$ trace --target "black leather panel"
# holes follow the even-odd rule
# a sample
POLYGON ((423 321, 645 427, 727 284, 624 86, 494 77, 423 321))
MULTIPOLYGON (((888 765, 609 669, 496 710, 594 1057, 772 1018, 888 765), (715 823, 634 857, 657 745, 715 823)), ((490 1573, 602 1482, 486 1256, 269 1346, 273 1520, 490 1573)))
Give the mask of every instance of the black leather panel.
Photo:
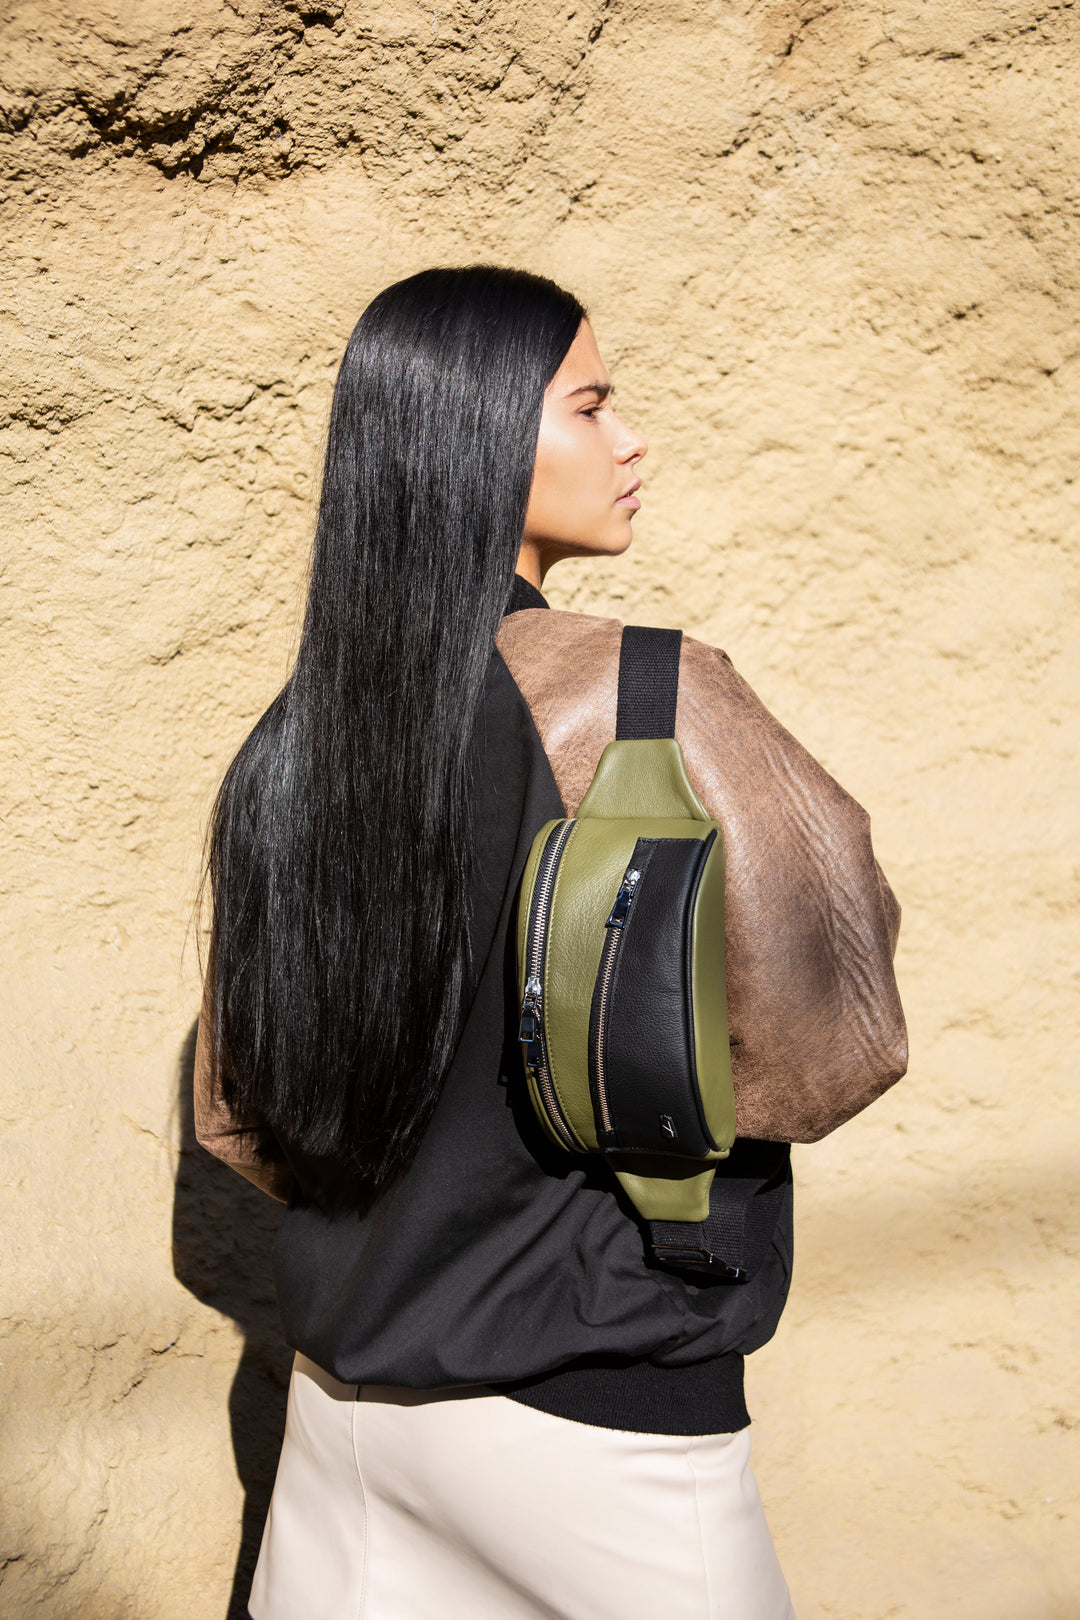
POLYGON ((605 1019, 603 1060, 604 1082, 615 1134, 612 1146, 622 1150, 701 1157, 716 1146, 707 1132, 698 1094, 694 1054, 690 954, 693 911, 701 874, 716 837, 706 839, 639 839, 632 862, 642 873, 619 940, 605 1019))

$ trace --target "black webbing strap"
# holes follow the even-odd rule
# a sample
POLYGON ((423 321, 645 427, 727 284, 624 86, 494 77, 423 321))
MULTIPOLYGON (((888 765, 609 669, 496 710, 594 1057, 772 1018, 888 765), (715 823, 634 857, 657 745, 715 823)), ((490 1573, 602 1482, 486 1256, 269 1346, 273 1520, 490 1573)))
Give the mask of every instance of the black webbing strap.
POLYGON ((618 687, 616 740, 643 740, 674 737, 682 634, 679 630, 625 626, 622 635, 618 687))
POLYGON ((650 1221, 650 1237, 656 1259, 674 1268, 701 1271, 725 1281, 749 1282, 765 1260, 782 1207, 785 1187, 790 1178, 789 1156, 775 1144, 758 1144, 743 1140, 734 1147, 730 1161, 718 1163, 711 1190, 708 1219, 702 1223, 650 1221), (755 1174, 754 1149, 765 1150, 773 1160, 769 1175, 755 1174))
MULTIPOLYGON (((729 1282, 749 1282, 766 1258, 781 1209, 790 1170, 787 1152, 776 1144, 740 1140, 728 1160, 718 1163, 711 1190, 708 1219, 702 1223, 649 1222, 650 1240, 657 1259, 677 1269, 692 1269, 729 1282)), ((616 740, 643 740, 675 737, 682 631, 628 626, 621 633, 616 740)))

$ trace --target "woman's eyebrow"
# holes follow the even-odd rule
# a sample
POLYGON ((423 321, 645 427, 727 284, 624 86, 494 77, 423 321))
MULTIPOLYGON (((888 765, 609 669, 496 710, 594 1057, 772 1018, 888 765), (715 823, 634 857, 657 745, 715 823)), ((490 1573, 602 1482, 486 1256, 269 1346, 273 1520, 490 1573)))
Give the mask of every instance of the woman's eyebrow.
POLYGON ((613 385, 609 383, 592 382, 578 387, 569 391, 565 397, 569 398, 585 392, 595 392, 602 400, 607 398, 613 391, 613 385))

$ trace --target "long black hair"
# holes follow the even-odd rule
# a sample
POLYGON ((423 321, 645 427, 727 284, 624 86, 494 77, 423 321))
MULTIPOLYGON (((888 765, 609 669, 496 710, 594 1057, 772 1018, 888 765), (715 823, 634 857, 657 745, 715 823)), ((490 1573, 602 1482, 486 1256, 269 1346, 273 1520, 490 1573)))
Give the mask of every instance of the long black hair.
POLYGON ((468 972, 469 843, 472 791, 467 755, 482 684, 520 548, 544 394, 585 316, 579 301, 553 283, 520 271, 476 266, 425 271, 387 288, 366 308, 349 340, 334 391, 304 626, 293 674, 230 765, 215 804, 207 846, 213 917, 210 954, 217 1062, 225 1101, 241 1116, 267 1122, 284 1143, 336 1162, 353 1176, 356 1201, 366 1205, 408 1165, 433 1107, 457 1039, 468 972))

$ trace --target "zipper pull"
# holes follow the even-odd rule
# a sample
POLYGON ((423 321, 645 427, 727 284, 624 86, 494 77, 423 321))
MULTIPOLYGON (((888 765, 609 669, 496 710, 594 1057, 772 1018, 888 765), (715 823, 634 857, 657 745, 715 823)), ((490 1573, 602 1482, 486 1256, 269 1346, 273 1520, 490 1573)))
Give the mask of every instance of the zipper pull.
POLYGON ((640 870, 631 869, 626 872, 605 926, 616 928, 623 927, 638 882, 641 876, 640 870))
POLYGON ((526 1047, 525 1060, 527 1064, 534 1064, 539 1061, 539 1035, 540 1013, 542 998, 542 987, 538 978, 534 976, 527 981, 523 999, 519 1032, 519 1041, 526 1047), (537 1050, 533 1052, 534 1045, 537 1050))

